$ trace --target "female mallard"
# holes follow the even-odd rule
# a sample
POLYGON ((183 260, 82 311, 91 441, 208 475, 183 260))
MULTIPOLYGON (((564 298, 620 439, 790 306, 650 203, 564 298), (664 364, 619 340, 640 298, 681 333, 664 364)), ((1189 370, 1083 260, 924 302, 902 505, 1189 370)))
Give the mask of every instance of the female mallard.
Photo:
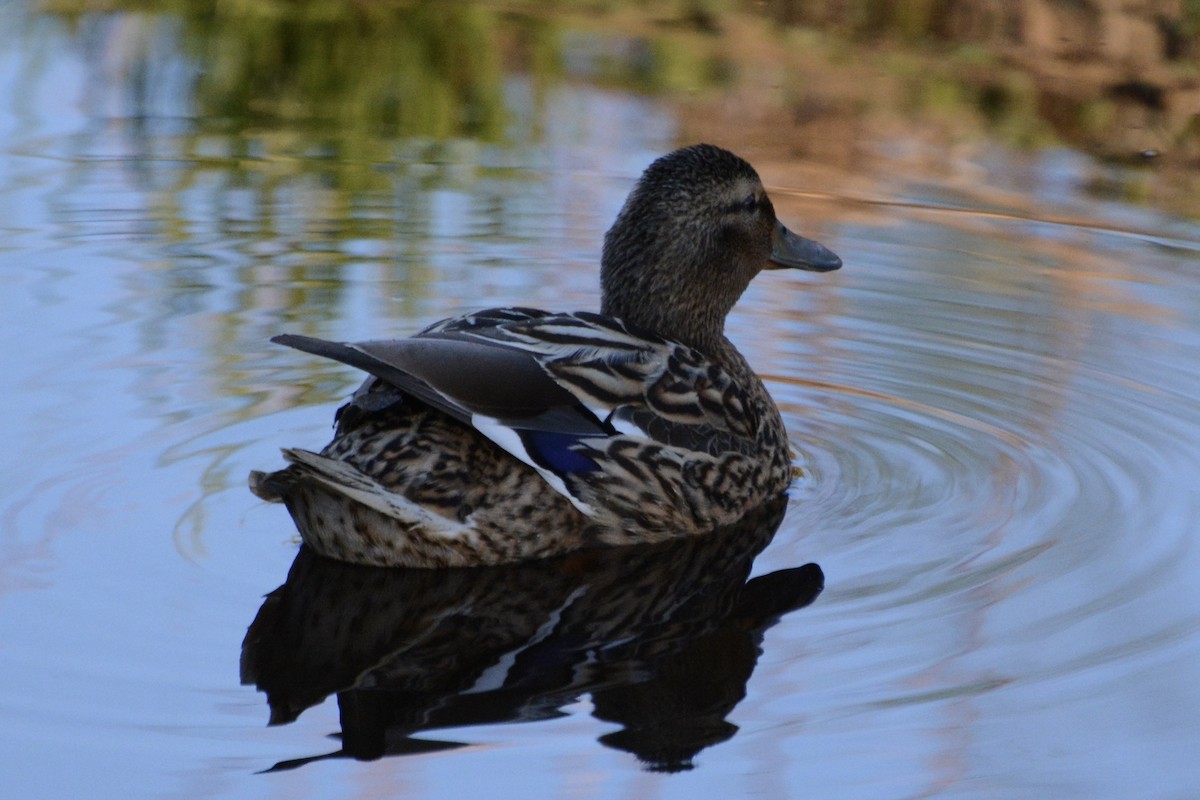
POLYGON ((335 437, 319 454, 295 448, 283 451, 291 466, 273 474, 251 473, 251 489, 263 499, 284 501, 308 546, 329 557, 366 564, 434 567, 490 564, 550 556, 583 547, 657 541, 727 526, 787 489, 791 460, 781 416, 763 384, 722 331, 726 316, 758 271, 781 266, 828 272, 841 266, 841 259, 820 244, 793 234, 779 222, 757 174, 745 160, 713 145, 696 145, 665 155, 647 168, 605 238, 601 267, 602 313, 554 313, 524 308, 491 309, 436 323, 410 339, 338 343, 290 334, 273 338, 279 343, 354 366, 372 374, 338 413, 335 437))

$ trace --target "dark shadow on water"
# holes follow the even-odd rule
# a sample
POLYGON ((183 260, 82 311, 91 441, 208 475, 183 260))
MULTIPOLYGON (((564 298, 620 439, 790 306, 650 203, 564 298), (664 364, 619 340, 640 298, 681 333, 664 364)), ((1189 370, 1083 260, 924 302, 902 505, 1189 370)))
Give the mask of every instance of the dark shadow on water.
POLYGON ((733 737, 738 728, 725 718, 743 697, 759 655, 763 632, 786 613, 811 603, 823 588, 824 574, 814 563, 746 580, 754 559, 772 539, 787 506, 783 498, 737 526, 704 537, 660 545, 591 551, 551 560, 491 568, 436 570, 371 568, 328 561, 302 547, 283 585, 268 595, 245 637, 241 659, 241 680, 267 693, 271 724, 286 724, 336 692, 340 711, 342 748, 336 752, 281 762, 268 771, 289 769, 327 758, 371 759, 457 748, 469 743, 415 737, 422 731, 508 722, 528 722, 564 716, 563 707, 590 694, 595 716, 622 727, 599 738, 604 745, 633 753, 653 771, 689 770, 698 751, 733 737))

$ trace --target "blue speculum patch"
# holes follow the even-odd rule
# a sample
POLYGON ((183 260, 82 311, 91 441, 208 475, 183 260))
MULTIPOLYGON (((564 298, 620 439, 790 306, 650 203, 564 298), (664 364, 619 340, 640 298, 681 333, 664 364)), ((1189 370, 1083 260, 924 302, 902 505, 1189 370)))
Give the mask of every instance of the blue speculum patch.
POLYGON ((596 462, 571 448, 590 437, 574 433, 542 431, 521 431, 521 439, 534 461, 546 468, 560 474, 567 473, 593 471, 598 468, 596 462))

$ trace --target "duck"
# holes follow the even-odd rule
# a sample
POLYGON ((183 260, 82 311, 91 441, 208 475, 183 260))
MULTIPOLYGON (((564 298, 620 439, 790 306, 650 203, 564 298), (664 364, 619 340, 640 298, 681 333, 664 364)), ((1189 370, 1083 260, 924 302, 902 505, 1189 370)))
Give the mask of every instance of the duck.
POLYGON ((841 268, 842 260, 826 247, 783 226, 758 175, 749 163, 725 148, 699 143, 661 156, 646 167, 605 236, 600 260, 600 311, 554 312, 524 307, 491 308, 436 322, 410 338, 339 342, 285 332, 270 341, 362 370, 368 377, 336 414, 333 438, 321 451, 286 447, 283 470, 250 473, 250 488, 259 498, 285 504, 305 544, 321 556, 365 565, 439 568, 484 566, 552 557, 584 549, 660 542, 726 528, 785 493, 793 478, 790 446, 781 414, 760 377, 724 333, 726 317, 753 279, 763 270, 794 269, 825 272, 841 268))

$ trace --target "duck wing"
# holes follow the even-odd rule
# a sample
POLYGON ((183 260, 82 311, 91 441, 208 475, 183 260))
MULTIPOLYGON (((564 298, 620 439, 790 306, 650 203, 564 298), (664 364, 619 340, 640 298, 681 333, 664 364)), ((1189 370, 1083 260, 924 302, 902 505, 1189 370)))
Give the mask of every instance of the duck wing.
POLYGON ((611 444, 637 442, 714 456, 726 452, 752 453, 754 435, 744 390, 725 371, 690 348, 630 329, 617 320, 590 313, 559 314, 512 308, 489 310, 440 322, 407 339, 345 343, 289 334, 274 337, 271 341, 359 368, 404 393, 465 423, 535 470, 555 488, 584 511, 589 511, 570 488, 570 474, 601 470, 613 455, 611 444))
POLYGON ((444 331, 436 326, 421 335, 448 335, 458 337, 485 337, 536 354, 542 368, 607 428, 622 434, 689 451, 718 455, 727 451, 750 453, 755 446, 758 412, 752 393, 727 370, 697 350, 630 327, 615 319, 587 311, 568 314, 551 314, 510 322, 484 330, 453 325, 444 331))
MULTIPOLYGON (((534 355, 514 348, 482 341, 469 341, 446 337, 418 337, 396 340, 375 340, 352 343, 330 341, 299 335, 285 334, 272 338, 273 342, 350 365, 369 373, 390 385, 467 424, 479 414, 505 423, 535 425, 549 411, 577 405, 578 401, 547 374, 534 355)), ((599 434, 605 432, 594 420, 583 414, 573 423, 564 419, 542 420, 544 424, 565 425, 567 430, 599 434)))

